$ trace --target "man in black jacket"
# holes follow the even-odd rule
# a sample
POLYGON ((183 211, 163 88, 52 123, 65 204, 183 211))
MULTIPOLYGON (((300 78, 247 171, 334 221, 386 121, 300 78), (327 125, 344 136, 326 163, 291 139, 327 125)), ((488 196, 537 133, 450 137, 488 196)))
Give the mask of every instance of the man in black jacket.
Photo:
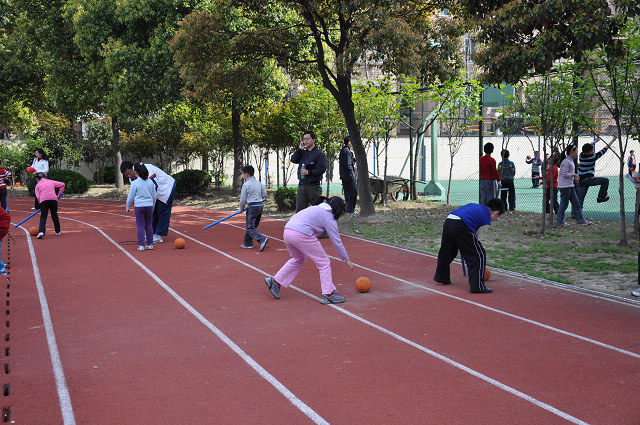
POLYGON ((344 146, 340 152, 339 157, 339 172, 342 182, 346 205, 346 214, 354 214, 355 207, 357 199, 357 190, 355 172, 355 159, 351 149, 353 149, 349 135, 344 140, 344 146))
POLYGON ((299 164, 297 173, 299 181, 296 199, 296 213, 310 205, 322 195, 322 190, 320 183, 322 176, 327 168, 327 161, 325 156, 315 145, 317 140, 313 131, 306 131, 303 136, 298 148, 292 155, 290 160, 293 163, 299 164))

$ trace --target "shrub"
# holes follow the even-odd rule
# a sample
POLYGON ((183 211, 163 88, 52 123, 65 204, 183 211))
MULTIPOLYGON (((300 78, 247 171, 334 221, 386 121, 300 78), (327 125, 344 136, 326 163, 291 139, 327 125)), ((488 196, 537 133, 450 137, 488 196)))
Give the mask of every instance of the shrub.
MULTIPOLYGON (((72 170, 50 169, 47 175, 48 179, 60 181, 65 183, 65 193, 69 194, 76 193, 86 193, 91 185, 90 181, 81 174, 72 170)), ((30 178, 27 186, 29 195, 34 197, 34 190, 36 183, 35 178, 30 178)))
POLYGON ((173 175, 176 181, 176 197, 182 197, 190 195, 204 195, 210 184, 210 176, 206 171, 200 170, 185 170, 173 175))
MULTIPOLYGON (((115 166, 106 166, 102 171, 103 175, 102 176, 102 184, 115 184, 116 170, 115 166)), ((99 184, 99 169, 94 175, 94 182, 99 184)), ((127 180, 129 179, 124 179, 127 180)))
POLYGON ((277 204, 278 210, 283 212, 288 211, 295 210, 296 202, 297 188, 293 187, 279 187, 274 194, 274 199, 277 204))

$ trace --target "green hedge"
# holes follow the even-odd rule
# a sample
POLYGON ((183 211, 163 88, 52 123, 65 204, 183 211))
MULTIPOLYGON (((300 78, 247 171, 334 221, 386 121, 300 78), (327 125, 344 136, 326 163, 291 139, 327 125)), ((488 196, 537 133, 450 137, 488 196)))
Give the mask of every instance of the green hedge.
POLYGON ((295 210, 296 204, 297 187, 279 187, 274 194, 274 199, 277 205, 279 211, 285 212, 295 210))
POLYGON ((211 180, 210 176, 206 171, 200 170, 184 170, 173 175, 173 177, 176 181, 176 197, 183 197, 191 195, 204 195, 209 186, 211 180))
MULTIPOLYGON (((90 189, 91 182, 81 174, 75 171, 58 169, 50 169, 47 174, 47 178, 53 180, 60 181, 65 183, 65 194, 80 194, 85 193, 90 189)), ((30 177, 27 187, 28 187, 28 192, 30 196, 34 196, 35 194, 34 190, 36 183, 35 177, 30 177)))

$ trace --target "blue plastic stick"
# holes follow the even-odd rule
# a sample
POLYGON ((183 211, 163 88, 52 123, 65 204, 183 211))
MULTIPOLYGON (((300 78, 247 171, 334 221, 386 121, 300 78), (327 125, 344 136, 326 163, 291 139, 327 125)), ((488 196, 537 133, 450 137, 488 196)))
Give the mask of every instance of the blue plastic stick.
POLYGON ((232 217, 246 210, 248 208, 244 208, 242 211, 238 211, 226 217, 216 221, 204 227, 203 228, 203 229, 207 229, 215 225, 232 217))
MULTIPOLYGON (((14 228, 16 228, 31 218, 35 215, 41 212, 41 209, 39 209, 26 218, 19 223, 14 226, 14 228)), ((65 195, 63 193, 58 196, 58 199, 65 195)))
MULTIPOLYGON (((243 211, 238 211, 228 216, 214 222, 204 227, 203 228, 203 229, 207 229, 217 224, 245 211, 249 208, 247 207, 242 210, 243 211)), ((262 203, 266 202, 266 200, 265 198, 262 202, 262 203)))

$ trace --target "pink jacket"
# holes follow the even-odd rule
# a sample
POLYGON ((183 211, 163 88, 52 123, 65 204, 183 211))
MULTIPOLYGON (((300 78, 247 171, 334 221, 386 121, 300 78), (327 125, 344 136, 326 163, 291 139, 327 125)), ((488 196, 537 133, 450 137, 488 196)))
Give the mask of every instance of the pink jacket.
POLYGON ((59 194, 64 193, 65 183, 53 180, 46 179, 42 178, 38 183, 35 188, 35 194, 39 202, 50 200, 58 200, 58 195, 56 195, 55 189, 59 187, 59 194))

